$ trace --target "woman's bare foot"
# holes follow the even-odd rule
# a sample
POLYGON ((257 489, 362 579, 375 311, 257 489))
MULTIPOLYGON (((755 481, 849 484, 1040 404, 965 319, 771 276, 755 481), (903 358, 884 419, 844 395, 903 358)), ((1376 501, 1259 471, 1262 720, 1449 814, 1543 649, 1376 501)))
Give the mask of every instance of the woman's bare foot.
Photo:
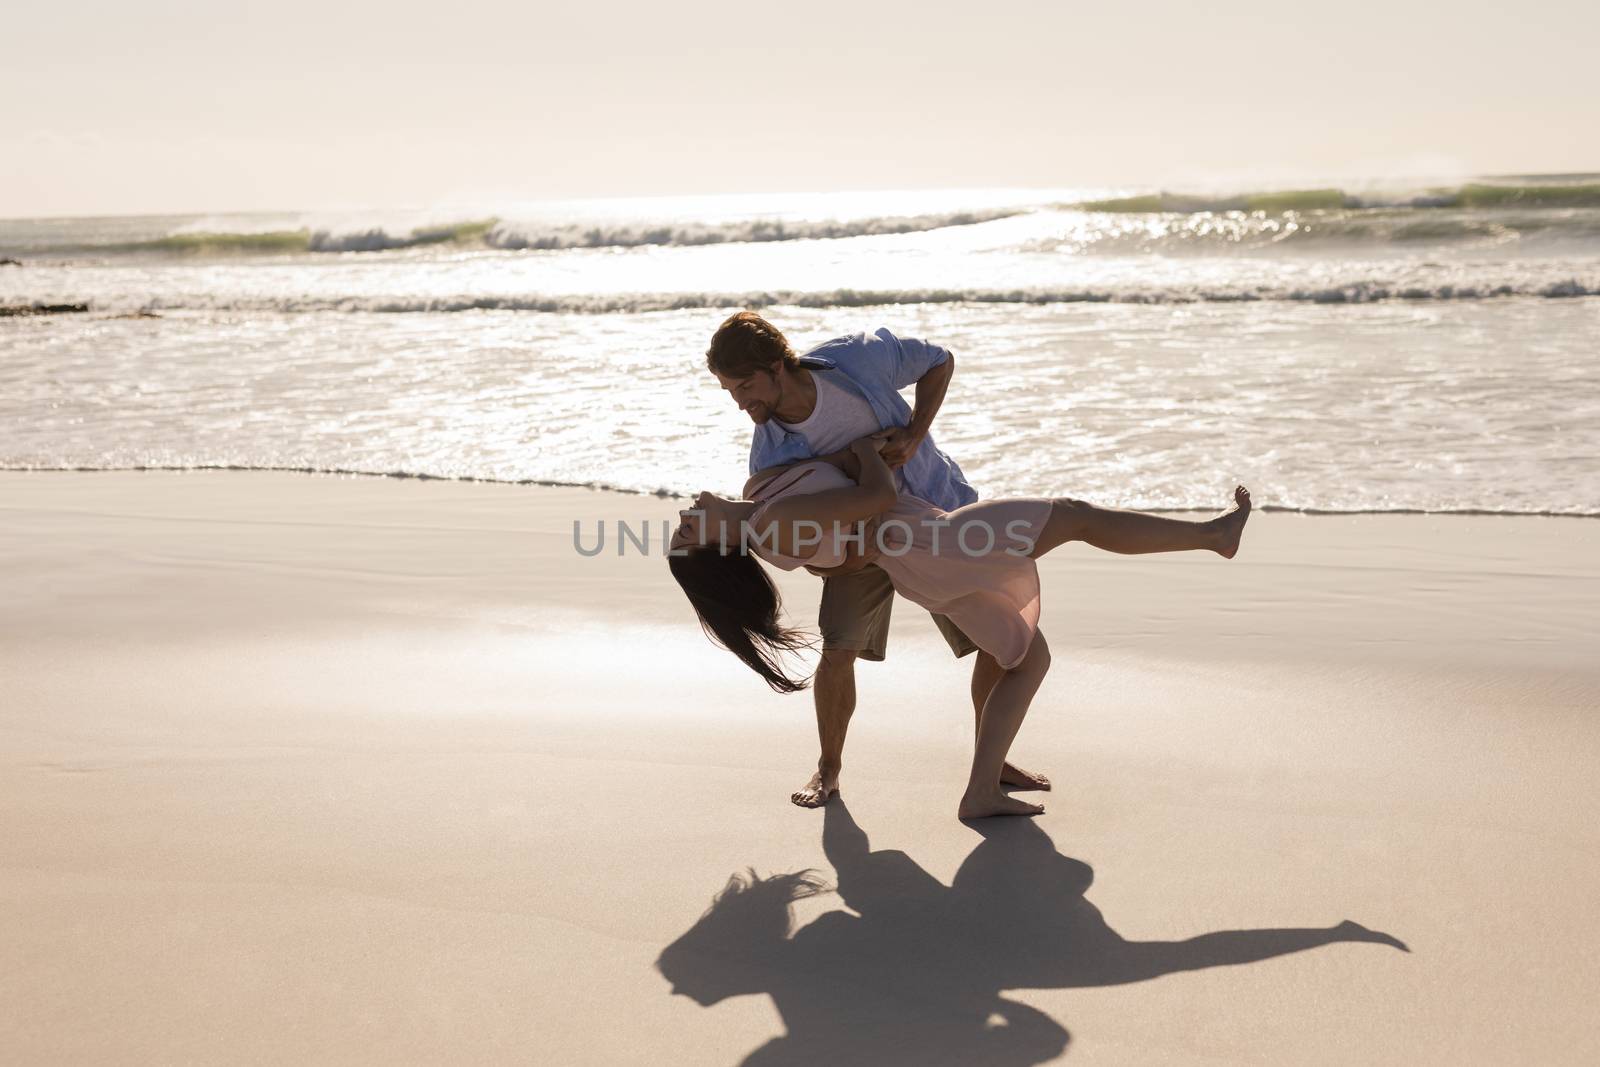
POLYGON ((1008 762, 1004 765, 1000 778, 1001 785, 1021 790, 1030 790, 1049 791, 1052 787, 1048 777, 1021 769, 1008 762))
POLYGON ((791 801, 794 805, 810 808, 822 807, 833 796, 838 794, 838 772, 824 773, 819 770, 812 775, 806 786, 791 795, 791 801))
POLYGON ((1028 803, 1008 796, 996 787, 979 793, 968 792, 962 799, 958 811, 958 818, 965 820, 1004 815, 1018 815, 1027 816, 1043 814, 1044 810, 1042 805, 1028 803))
POLYGON ((1237 486, 1235 492, 1235 509, 1211 521, 1215 529, 1216 542, 1213 546, 1214 550, 1227 559, 1233 558, 1237 551, 1245 523, 1249 516, 1252 505, 1249 492, 1244 486, 1237 486))

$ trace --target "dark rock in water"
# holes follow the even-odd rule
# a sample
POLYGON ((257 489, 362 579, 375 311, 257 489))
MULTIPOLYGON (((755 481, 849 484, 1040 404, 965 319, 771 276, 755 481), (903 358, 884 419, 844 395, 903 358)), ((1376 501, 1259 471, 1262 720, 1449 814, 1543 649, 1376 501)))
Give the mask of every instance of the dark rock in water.
POLYGON ((88 304, 77 303, 73 304, 36 304, 29 305, 0 305, 0 317, 19 317, 37 315, 66 314, 88 312, 88 304))
POLYGON ((5 257, 0 259, 0 266, 22 266, 22 262, 16 258, 5 257))

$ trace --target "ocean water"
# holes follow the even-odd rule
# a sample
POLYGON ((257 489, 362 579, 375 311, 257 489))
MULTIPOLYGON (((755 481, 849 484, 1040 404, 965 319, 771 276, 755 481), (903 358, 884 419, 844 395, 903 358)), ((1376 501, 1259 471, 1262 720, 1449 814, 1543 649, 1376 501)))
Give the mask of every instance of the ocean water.
POLYGON ((704 371, 702 354, 717 323, 738 307, 758 307, 802 349, 841 334, 883 326, 951 348, 959 368, 934 432, 984 495, 1069 494, 1119 506, 1212 510, 1242 481, 1265 506, 1304 510, 1600 514, 1600 175, 1560 175, 1352 188, 1171 193, 1136 189, 984 190, 477 205, 429 211, 0 221, 0 296, 0 469, 283 468, 602 486, 640 492, 736 491, 743 479, 750 425, 704 371))

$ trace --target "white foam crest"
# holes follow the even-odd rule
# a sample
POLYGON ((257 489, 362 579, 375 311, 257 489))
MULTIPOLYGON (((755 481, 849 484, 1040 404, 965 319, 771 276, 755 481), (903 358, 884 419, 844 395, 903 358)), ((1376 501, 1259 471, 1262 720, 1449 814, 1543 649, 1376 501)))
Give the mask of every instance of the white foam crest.
POLYGON ((787 220, 780 218, 761 218, 716 222, 682 221, 590 222, 498 221, 484 237, 487 245, 506 250, 547 250, 658 245, 681 246, 799 240, 835 239, 921 232, 956 226, 973 225, 1011 217, 1020 212, 1013 210, 951 212, 911 216, 895 215, 843 220, 787 220))
MULTIPOLYGON (((1600 296, 1600 277, 1583 279, 1573 277, 1550 282, 1416 285, 1368 280, 1313 287, 1254 286, 1231 288, 1187 286, 1132 288, 1057 288, 1005 290, 955 289, 787 291, 781 290, 596 294, 324 296, 292 295, 256 298, 200 294, 161 296, 139 301, 89 300, 89 310, 102 313, 185 311, 227 311, 285 313, 360 313, 415 314, 487 311, 605 315, 701 309, 784 307, 821 309, 916 305, 981 304, 1049 305, 1060 304, 1218 304, 1256 302, 1347 304, 1491 300, 1512 297, 1559 299, 1600 296)), ((30 306, 22 301, 10 307, 30 306)))

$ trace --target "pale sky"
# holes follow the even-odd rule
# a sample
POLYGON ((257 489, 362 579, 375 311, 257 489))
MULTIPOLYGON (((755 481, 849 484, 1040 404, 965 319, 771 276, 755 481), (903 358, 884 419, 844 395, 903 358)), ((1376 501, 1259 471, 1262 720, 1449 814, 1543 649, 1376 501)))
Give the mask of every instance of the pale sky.
POLYGON ((1600 4, 1577 0, 1525 6, 1428 0, 1295 5, 1257 0, 1116 3, 904 2, 540 4, 508 0, 430 2, 101 0, 72 4, 25 0, 6 14, 8 45, 0 85, 0 216, 418 206, 511 199, 916 188, 1232 184, 1256 189, 1326 179, 1600 170, 1600 95, 1593 76, 1600 4))

